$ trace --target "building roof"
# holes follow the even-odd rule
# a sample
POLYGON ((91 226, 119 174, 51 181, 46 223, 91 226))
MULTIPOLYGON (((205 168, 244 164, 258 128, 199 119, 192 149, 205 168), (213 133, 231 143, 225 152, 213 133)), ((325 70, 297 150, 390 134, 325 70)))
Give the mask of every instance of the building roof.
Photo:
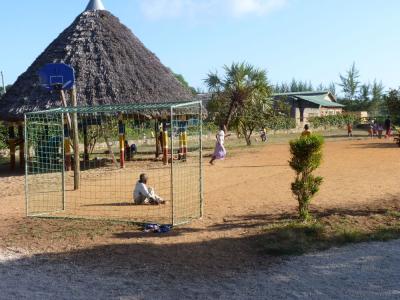
POLYGON ((75 71, 78 106, 114 105, 130 103, 149 103, 184 102, 193 100, 193 94, 183 86, 169 69, 162 64, 155 54, 148 50, 136 36, 114 16, 106 10, 93 10, 81 13, 71 25, 60 34, 19 78, 0 100, 0 120, 9 121, 19 121, 24 119, 24 113, 55 108, 63 106, 58 92, 51 93, 41 86, 38 77, 38 70, 48 63, 64 63, 72 66, 75 71))
POLYGON ((323 107, 344 107, 344 105, 338 103, 333 101, 327 100, 326 99, 324 96, 294 96, 297 98, 303 100, 319 105, 323 107))
POLYGON ((292 99, 298 100, 302 100, 310 102, 319 105, 323 107, 344 107, 344 105, 337 103, 336 100, 335 96, 329 91, 319 91, 317 92, 299 92, 281 93, 273 94, 274 98, 277 98, 288 97, 292 99))

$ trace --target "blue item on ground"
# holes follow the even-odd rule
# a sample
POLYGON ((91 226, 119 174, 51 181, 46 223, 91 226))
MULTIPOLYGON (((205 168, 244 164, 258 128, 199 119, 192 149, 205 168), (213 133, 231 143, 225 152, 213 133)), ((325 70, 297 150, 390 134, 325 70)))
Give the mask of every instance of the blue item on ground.
POLYGON ((148 232, 159 233, 167 233, 172 230, 172 226, 168 225, 150 224, 146 224, 144 228, 144 232, 150 233, 148 232))

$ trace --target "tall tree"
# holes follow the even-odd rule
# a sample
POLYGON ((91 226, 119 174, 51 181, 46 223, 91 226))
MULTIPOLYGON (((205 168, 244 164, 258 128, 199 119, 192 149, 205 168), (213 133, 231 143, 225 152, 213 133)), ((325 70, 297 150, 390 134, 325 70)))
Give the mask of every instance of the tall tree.
POLYGON ((290 92, 299 92, 299 86, 295 78, 293 78, 290 85, 290 92))
POLYGON ((384 87, 381 81, 378 83, 376 79, 375 79, 372 85, 371 92, 372 97, 372 101, 380 101, 383 99, 384 91, 384 87))
POLYGON ((180 74, 174 73, 175 78, 187 89, 194 95, 198 94, 197 93, 197 90, 193 87, 191 87, 182 74, 180 74))
POLYGON ((228 108, 225 117, 224 123, 228 128, 233 116, 241 114, 245 106, 250 102, 257 102, 262 101, 267 102, 272 92, 272 88, 267 79, 266 71, 258 69, 251 65, 246 63, 234 63, 230 66, 224 66, 225 76, 221 77, 216 73, 209 73, 205 81, 210 91, 213 95, 214 99, 228 105, 228 108))
POLYGON ((359 93, 359 100, 366 101, 370 101, 371 87, 372 86, 368 83, 369 84, 363 84, 360 86, 359 93))
POLYGON ((347 71, 345 76, 344 76, 340 74, 340 78, 341 82, 338 85, 342 87, 343 92, 348 100, 355 100, 358 89, 360 83, 358 80, 360 76, 358 71, 355 65, 355 61, 353 63, 349 70, 347 71))
POLYGON ((336 96, 336 84, 333 82, 332 81, 329 85, 329 90, 332 94, 336 96))
POLYGON ((384 97, 385 103, 390 114, 398 119, 400 115, 400 88, 397 90, 393 89, 389 91, 389 93, 385 96, 384 97))

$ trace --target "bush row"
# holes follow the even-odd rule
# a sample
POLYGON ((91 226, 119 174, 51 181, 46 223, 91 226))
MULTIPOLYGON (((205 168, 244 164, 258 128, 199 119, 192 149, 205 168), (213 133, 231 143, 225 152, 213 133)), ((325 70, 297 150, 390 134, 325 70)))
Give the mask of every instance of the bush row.
POLYGON ((361 120, 358 116, 354 114, 346 113, 347 114, 332 115, 317 117, 315 117, 309 118, 309 123, 310 123, 312 127, 317 128, 326 127, 324 128, 331 127, 343 127, 350 123, 350 124, 355 125, 359 124, 361 120))

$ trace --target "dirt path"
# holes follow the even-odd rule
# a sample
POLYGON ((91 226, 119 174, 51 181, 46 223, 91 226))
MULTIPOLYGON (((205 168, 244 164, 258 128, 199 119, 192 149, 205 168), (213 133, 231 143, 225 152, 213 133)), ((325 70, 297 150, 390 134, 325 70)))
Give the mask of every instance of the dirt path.
POLYGON ((116 266, 102 262, 98 264, 76 263, 67 260, 42 257, 11 259, 15 254, 0 252, 0 299, 95 299, 251 299, 389 299, 400 299, 400 289, 398 282, 400 275, 400 240, 386 243, 361 244, 285 260, 278 260, 268 267, 260 266, 254 270, 244 270, 240 272, 226 272, 222 274, 206 276, 198 276, 195 272, 184 277, 163 274, 162 270, 154 266, 144 266, 138 269, 116 266))
MULTIPOLYGON (((38 299, 50 297, 83 299, 101 295, 116 299, 167 298, 203 298, 205 290, 210 298, 226 299, 230 295, 238 299, 252 295, 261 298, 268 292, 271 297, 281 292, 289 298, 300 298, 307 294, 318 298, 319 289, 309 293, 308 281, 301 281, 303 272, 320 282, 321 293, 329 298, 340 298, 333 288, 326 286, 330 274, 334 274, 335 286, 347 286, 349 291, 362 282, 372 282, 364 290, 370 296, 386 287, 392 292, 390 274, 396 275, 394 261, 399 253, 394 251, 399 242, 371 245, 371 250, 364 257, 369 257, 382 248, 378 255, 387 268, 381 277, 354 277, 358 269, 346 269, 349 265, 368 269, 375 259, 363 261, 355 265, 349 262, 364 256, 362 252, 364 245, 326 252, 320 255, 306 256, 310 261, 303 262, 301 258, 277 264, 277 259, 260 255, 255 245, 263 226, 280 219, 292 216, 296 211, 296 202, 290 194, 290 183, 293 179, 293 173, 288 166, 289 150, 286 144, 233 151, 226 161, 217 163, 214 167, 205 165, 205 186, 206 214, 204 218, 189 225, 177 228, 167 235, 151 235, 140 232, 135 227, 125 224, 113 224, 98 222, 24 219, 23 176, 5 176, 0 178, 0 248, 3 256, 0 261, 0 299, 5 295, 17 298, 25 293, 33 295, 38 299), (295 290, 287 289, 287 281, 297 281, 295 290), (350 255, 347 263, 340 260, 340 254, 350 255), (315 268, 305 269, 301 263, 314 264, 315 268), (333 267, 326 269, 316 267, 325 264, 333 267), (15 251, 23 253, 15 259, 15 251), (328 260, 337 253, 337 260, 328 260), (294 273, 287 274, 292 268, 294 273)), ((325 179, 322 189, 313 202, 312 208, 315 213, 327 214, 339 217, 344 214, 354 216, 354 222, 361 222, 377 209, 400 209, 398 181, 400 177, 399 148, 388 141, 371 140, 330 142, 326 144, 324 162, 319 172, 325 179)), ((349 298, 358 298, 353 294, 349 294, 349 298)))

